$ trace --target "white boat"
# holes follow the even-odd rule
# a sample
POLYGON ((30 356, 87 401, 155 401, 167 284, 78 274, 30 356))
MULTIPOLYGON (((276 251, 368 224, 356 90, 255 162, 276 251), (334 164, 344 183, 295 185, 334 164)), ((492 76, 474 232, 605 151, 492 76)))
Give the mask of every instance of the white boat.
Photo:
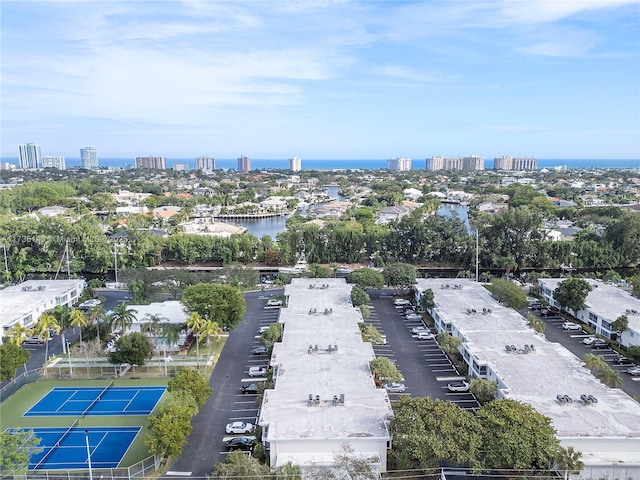
POLYGON ((338 275, 347 275, 349 274, 354 270, 352 269, 346 265, 341 265, 343 266, 338 267, 335 272, 338 275))
POLYGON ((295 265, 292 267, 281 267, 278 269, 279 273, 289 274, 292 275, 299 274, 306 270, 308 265, 307 266, 306 258, 304 253, 302 253, 295 265))

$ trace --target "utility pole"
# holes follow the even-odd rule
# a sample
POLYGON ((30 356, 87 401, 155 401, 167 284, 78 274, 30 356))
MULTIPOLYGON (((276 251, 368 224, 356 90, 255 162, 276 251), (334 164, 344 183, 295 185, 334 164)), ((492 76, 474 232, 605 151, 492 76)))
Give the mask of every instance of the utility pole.
POLYGON ((114 263, 115 283, 115 287, 118 288, 118 272, 117 253, 117 245, 118 244, 114 243, 114 263))
POLYGON ((476 255, 475 276, 475 280, 477 284, 479 280, 479 231, 477 227, 476 230, 476 255))

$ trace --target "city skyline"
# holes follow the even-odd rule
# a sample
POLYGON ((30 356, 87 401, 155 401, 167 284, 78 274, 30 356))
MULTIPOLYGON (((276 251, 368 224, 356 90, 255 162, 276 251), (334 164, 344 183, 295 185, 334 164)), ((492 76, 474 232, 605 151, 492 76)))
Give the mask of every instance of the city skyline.
POLYGON ((572 1, 525 0, 509 2, 240 2, 83 2, 2 2, 1 115, 0 156, 16 158, 19 144, 36 143, 45 155, 75 157, 81 145, 93 145, 102 157, 134 157, 143 152, 170 157, 237 157, 237 151, 251 152, 253 158, 276 158, 295 151, 302 159, 428 157, 478 154, 490 158, 503 156, 549 158, 640 158, 640 45, 637 40, 640 12, 638 0, 572 1))

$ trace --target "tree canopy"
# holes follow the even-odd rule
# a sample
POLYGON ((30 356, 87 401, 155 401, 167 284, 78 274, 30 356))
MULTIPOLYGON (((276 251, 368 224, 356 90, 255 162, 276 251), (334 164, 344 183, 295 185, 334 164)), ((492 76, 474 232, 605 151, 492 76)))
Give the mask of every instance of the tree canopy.
POLYGON ((137 332, 121 336, 115 343, 115 350, 108 353, 108 359, 110 363, 119 364, 144 365, 145 361, 151 358, 152 348, 150 341, 145 335, 137 332))
POLYGON ((0 345, 0 379, 5 380, 14 378, 18 368, 26 363, 30 357, 30 352, 23 348, 13 343, 10 342, 5 344, 0 345))
POLYGON ((226 327, 231 329, 236 327, 242 319, 246 308, 245 300, 241 290, 232 286, 207 283, 200 283, 191 285, 184 289, 182 297, 182 302, 189 312, 196 312, 206 321, 212 320, 218 324, 222 328, 226 327))
POLYGON ((168 383, 167 389, 170 393, 175 394, 178 392, 183 391, 189 392, 194 399, 198 408, 201 408, 206 402, 211 395, 212 391, 205 378, 194 369, 186 368, 176 374, 168 383))
POLYGON ((40 438, 35 436, 33 430, 15 429, 17 430, 7 430, 0 432, 0 472, 26 472, 29 464, 29 460, 32 456, 41 452, 43 448, 37 447, 40 443, 40 438))
POLYGON ((575 312, 583 308, 585 300, 592 289, 591 285, 586 280, 575 277, 571 277, 559 283, 553 294, 554 299, 561 307, 569 308, 575 312))
POLYGON ((528 303, 523 289, 512 281, 505 279, 493 279, 491 283, 487 288, 492 292, 498 302, 507 304, 511 308, 518 310, 526 307, 528 303))
POLYGON ((348 277, 348 282, 354 284, 362 289, 371 288, 379 289, 384 287, 385 279, 382 273, 372 268, 360 268, 352 271, 348 277))
POLYGON ((388 286, 395 287, 402 290, 406 290, 415 284, 417 276, 417 271, 414 266, 406 263, 396 263, 388 265, 384 268, 383 275, 388 286))

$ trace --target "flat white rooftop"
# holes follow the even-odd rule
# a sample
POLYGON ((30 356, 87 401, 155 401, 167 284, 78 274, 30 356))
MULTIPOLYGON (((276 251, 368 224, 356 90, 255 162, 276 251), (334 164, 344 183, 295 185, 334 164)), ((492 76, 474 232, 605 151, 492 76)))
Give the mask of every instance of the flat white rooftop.
MULTIPOLYGON (((583 366, 583 361, 559 344, 550 342, 527 326, 526 319, 514 310, 502 306, 495 301, 488 290, 473 281, 456 279, 449 285, 458 284, 463 288, 441 288, 442 279, 420 279, 417 286, 421 291, 431 287, 435 295, 435 300, 440 317, 452 323, 454 330, 464 341, 466 348, 480 364, 486 364, 506 384, 501 392, 504 396, 530 404, 539 412, 551 418, 559 437, 640 437, 640 405, 621 390, 606 387, 583 366), (557 403, 557 394, 568 395, 578 401, 583 394, 596 396, 598 404, 584 405, 579 401, 569 405, 557 403), (507 352, 506 345, 514 345, 519 353, 507 352), (524 353, 524 345, 534 346, 534 352, 524 353), (475 314, 466 312, 468 308, 477 310, 475 314), (483 309, 490 309, 492 313, 483 313, 483 309)), ((640 461, 640 451, 636 459, 640 461)))
POLYGON ((57 299, 68 295, 71 291, 76 290, 75 298, 80 296, 84 287, 85 279, 73 279, 69 280, 28 280, 17 285, 13 285, 0 290, 0 319, 3 327, 9 327, 28 315, 34 315, 53 308, 58 304, 57 299))
MULTIPOLYGON (((600 317, 613 321, 622 315, 627 315, 629 322, 629 328, 640 332, 640 299, 633 297, 626 291, 620 287, 605 283, 600 280, 586 279, 593 289, 589 292, 585 301, 585 306, 600 317), (634 314, 631 311, 639 312, 634 314)), ((545 278, 540 280, 546 287, 553 291, 566 278, 545 278)))
POLYGON ((276 370, 275 389, 266 391, 258 424, 268 426, 267 441, 298 440, 316 441, 365 438, 391 439, 385 422, 393 415, 387 392, 376 388, 369 366, 369 361, 375 358, 371 344, 362 341, 357 323, 362 321, 360 311, 352 306, 350 299, 351 285, 347 285, 344 279, 295 279, 285 289, 289 306, 280 310, 280 321, 284 326, 282 342, 275 343, 271 363, 276 370), (317 405, 309 406, 309 395, 320 397, 317 405), (344 404, 334 404, 334 396, 339 398, 344 395, 344 404))

